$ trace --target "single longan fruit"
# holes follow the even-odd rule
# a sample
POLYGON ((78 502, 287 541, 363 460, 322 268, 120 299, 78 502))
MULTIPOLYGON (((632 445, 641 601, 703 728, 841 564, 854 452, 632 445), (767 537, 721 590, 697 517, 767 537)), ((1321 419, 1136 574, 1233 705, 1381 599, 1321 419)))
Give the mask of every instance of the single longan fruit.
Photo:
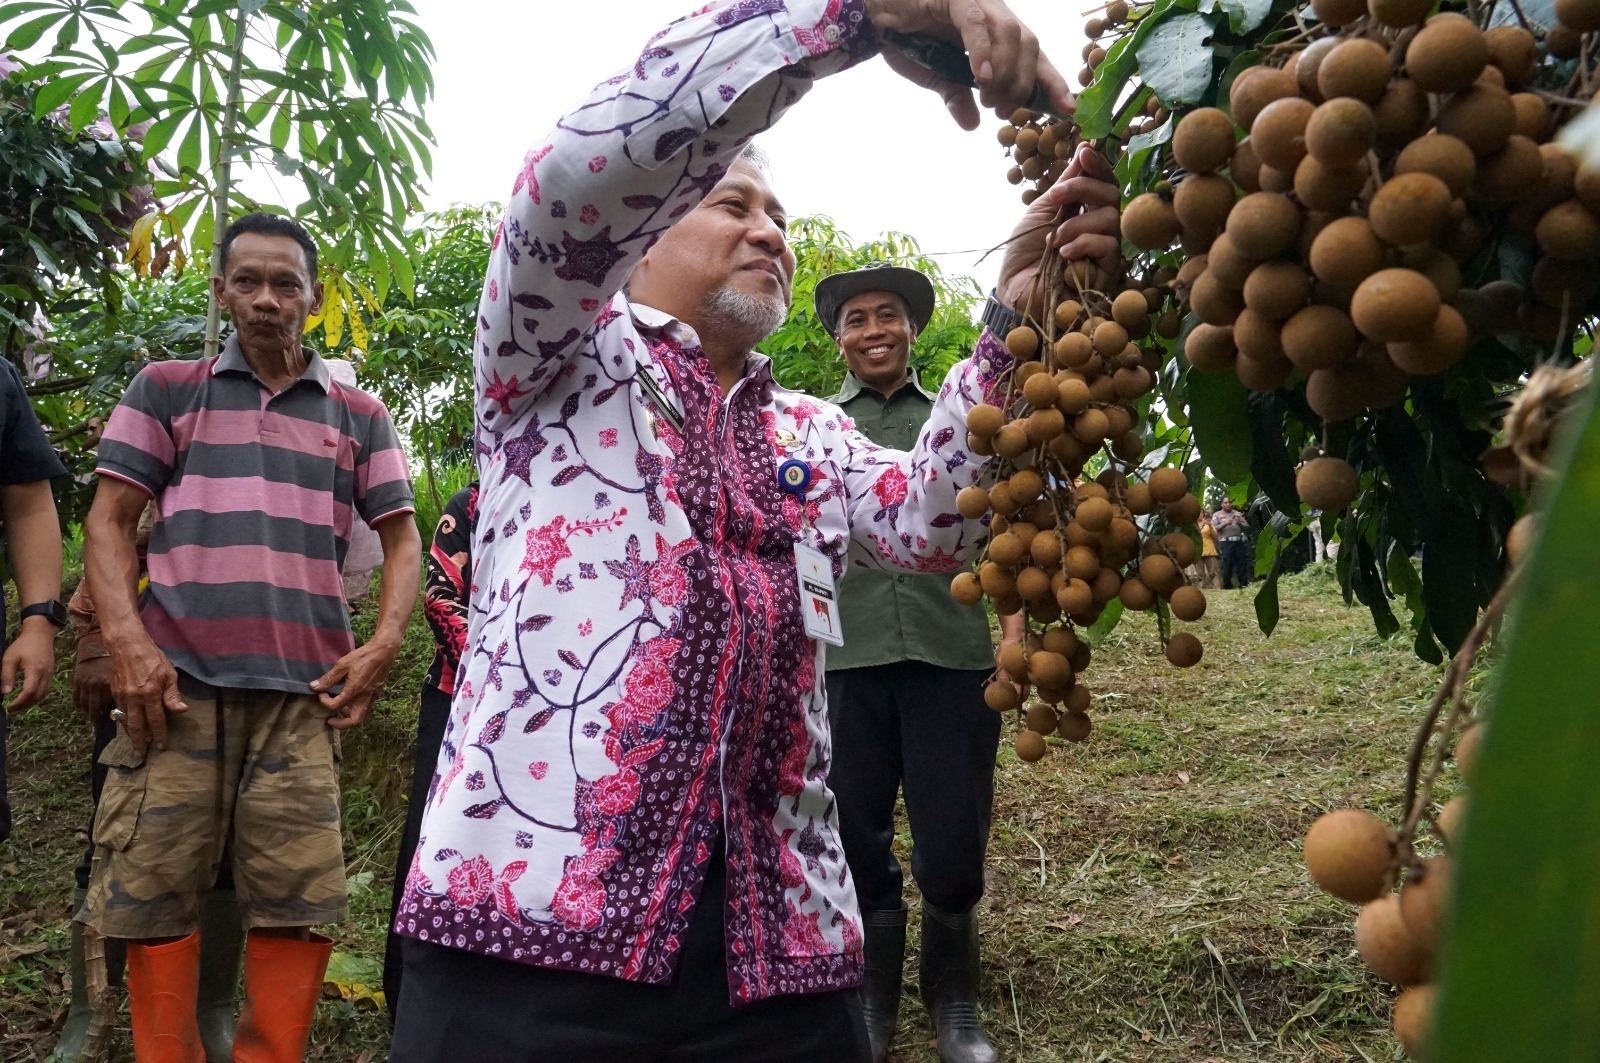
POLYGON ((1043 735, 1054 731, 1057 723, 1057 713, 1050 705, 1042 702, 1033 702, 1024 709, 1024 722, 1026 729, 1043 735))
POLYGON ((1074 577, 1069 579, 1056 593, 1056 600, 1063 613, 1074 616, 1081 614, 1093 606, 1093 593, 1087 581, 1074 577))
POLYGON ((1013 473, 1009 480, 1009 485, 1012 498, 1018 505, 1026 505, 1040 497, 1044 489, 1044 481, 1039 472, 1032 468, 1023 468, 1013 473))
POLYGON ((1402 988, 1426 981, 1431 959, 1427 949, 1407 932, 1401 918, 1398 897, 1393 894, 1385 894, 1364 906, 1356 922, 1355 936, 1358 952, 1365 963, 1378 977, 1402 988))
POLYGON ((1600 28, 1600 4, 1592 0, 1556 0, 1554 11, 1557 21, 1563 26, 1580 34, 1587 34, 1600 28))
POLYGON ((967 427, 969 432, 982 438, 991 438, 1005 424, 1005 416, 1002 410, 990 404, 977 404, 971 408, 967 416, 967 427))
POLYGON ((1145 193, 1134 198, 1124 207, 1121 222, 1122 236, 1141 250, 1158 250, 1167 248, 1179 235, 1181 227, 1173 205, 1157 193, 1145 193))
POLYGON ((1072 681, 1072 671, 1068 659, 1060 654, 1039 650, 1031 655, 1028 660, 1028 678, 1035 684, 1051 686, 1065 686, 1072 681))
POLYGON ((1203 174, 1212 173, 1226 164, 1234 149, 1234 124, 1226 113, 1216 107, 1203 107, 1190 112, 1179 121, 1173 133, 1172 142, 1173 155, 1179 166, 1192 173, 1203 174))
POLYGON ((1440 931, 1451 901, 1452 867, 1448 856, 1424 859, 1419 868, 1413 868, 1399 893, 1400 914, 1409 935, 1431 954, 1436 950, 1440 931))
POLYGON ((1047 750, 1047 744, 1043 735, 1028 729, 1022 729, 1018 734, 1014 742, 1014 751, 1018 759, 1026 763, 1033 763, 1039 761, 1045 754, 1047 750))
POLYGON ((1285 67, 1286 72, 1292 71, 1297 80, 1301 96, 1313 102, 1320 102, 1324 98, 1318 89, 1318 76, 1321 63, 1330 51, 1343 40, 1338 36, 1329 36, 1315 40, 1294 56, 1285 67))
POLYGON ((979 485, 970 485, 957 493, 956 504, 958 511, 965 519, 978 519, 988 513, 990 506, 988 492, 979 485))
POLYGON ((1359 473, 1347 462, 1335 457, 1321 457, 1305 463, 1298 471, 1296 477, 1296 491, 1304 502, 1312 508, 1334 513, 1341 513, 1356 499, 1360 489, 1359 473))
POLYGON ((1091 393, 1088 385, 1080 376, 1072 376, 1057 379, 1057 406, 1064 414, 1073 415, 1080 413, 1087 408, 1091 400, 1091 393))
POLYGON ((1490 63, 1500 70, 1508 87, 1515 88, 1526 85, 1534 79, 1539 60, 1539 50, 1537 42, 1531 33, 1520 26, 1508 25, 1491 28, 1485 34, 1490 63))
POLYGON ((1153 607, 1156 597, 1155 593, 1141 580, 1137 578, 1130 578, 1122 582, 1119 592, 1119 598, 1125 608, 1137 611, 1144 611, 1153 607))
POLYGON ((1412 376, 1430 376, 1443 372, 1459 362, 1470 344, 1470 334, 1464 318, 1453 305, 1441 304, 1428 336, 1418 341, 1391 342, 1387 346, 1389 357, 1397 367, 1412 376))
POLYGON ((1150 305, 1141 291, 1123 291, 1112 301, 1112 319, 1131 334, 1142 323, 1148 326, 1148 316, 1150 312, 1150 305))
POLYGON ((1224 284, 1209 271, 1197 279, 1191 290, 1189 301, 1191 309, 1200 320, 1206 323, 1219 326, 1231 324, 1243 307, 1243 298, 1239 291, 1224 284))
POLYGON ((1077 415, 1071 427, 1071 434, 1086 446, 1096 447, 1109 436, 1110 425, 1106 415, 1099 409, 1091 407, 1077 415))
POLYGON ((1087 364, 1094 353, 1092 342, 1089 337, 1078 331, 1072 331, 1063 334, 1055 341, 1054 352, 1057 364, 1066 368, 1080 368, 1087 364))
POLYGON ((1465 90, 1475 82, 1489 61, 1489 48, 1483 32, 1465 16, 1451 12, 1443 12, 1432 17, 1411 41, 1405 52, 1407 76, 1428 92, 1449 93, 1465 90))
POLYGON ((1501 150, 1485 158, 1478 174, 1475 190, 1481 197, 1493 201, 1506 202, 1522 198, 1540 179, 1543 169, 1543 158, 1534 139, 1514 133, 1501 150))
POLYGON ((1312 0, 1311 7, 1315 18, 1324 25, 1334 28, 1338 28, 1353 22, 1367 14, 1366 0, 1312 0))
POLYGON ((1282 358, 1281 325, 1247 309, 1240 313, 1233 326, 1233 338, 1241 358, 1256 361, 1268 361, 1282 358))
POLYGON ((1225 232, 1216 238, 1206 256, 1206 271, 1227 287, 1241 290, 1249 274, 1261 260, 1241 254, 1235 247, 1231 238, 1225 232))
POLYGON ((1022 388, 1023 397, 1034 409, 1042 409, 1055 404, 1058 399, 1058 387, 1054 378, 1047 373, 1036 373, 1027 379, 1022 388))
POLYGON ((1311 292, 1311 277, 1301 266, 1291 261, 1279 259, 1263 263, 1252 271, 1244 286, 1243 294, 1246 307, 1270 321, 1284 321, 1304 306, 1311 292))
POLYGON ((1180 567, 1188 566, 1195 562, 1197 552, 1194 540, 1185 534, 1174 532, 1163 536, 1160 541, 1167 553, 1171 555, 1180 567))
POLYGON ((1308 259, 1313 275, 1319 280, 1335 288, 1352 289, 1383 266, 1385 254, 1383 246, 1365 218, 1349 217, 1334 220, 1321 230, 1311 243, 1308 259))
POLYGON ((996 711, 1010 711, 1016 709, 1020 703, 1020 696, 1015 686, 1007 680, 996 680, 986 685, 984 692, 984 699, 988 707, 996 711))
POLYGON ((1541 97, 1532 92, 1520 92, 1510 95, 1515 115, 1514 132, 1538 144, 1548 140, 1553 130, 1553 116, 1541 97))
POLYGON ((1305 395, 1307 405, 1326 423, 1331 424, 1349 420, 1367 407, 1369 390, 1364 370, 1359 363, 1349 363, 1315 371, 1307 376, 1305 395))
POLYGON ((1203 648, 1199 639, 1190 632, 1177 632, 1170 637, 1166 649, 1166 656, 1169 662, 1178 668, 1189 668, 1199 663, 1203 655, 1203 648))
POLYGON ((1052 404, 1029 415, 1023 425, 1031 445, 1037 446, 1049 443, 1065 431, 1065 415, 1052 404))
POLYGON ((1009 423, 1001 428, 994 437, 993 445, 996 453, 1007 460, 1012 460, 1028 449, 1028 440, 1026 432, 1022 425, 1017 423, 1009 423))
POLYGON ((1476 159, 1471 149, 1461 139, 1445 134, 1434 134, 1417 138, 1404 148, 1395 160, 1395 174, 1428 173, 1444 182, 1452 197, 1465 196, 1472 187, 1477 168, 1476 159))
POLYGON ((1479 157, 1501 150, 1516 126, 1516 112, 1509 95, 1504 89, 1478 83, 1468 90, 1453 95, 1441 106, 1436 122, 1436 131, 1459 138, 1479 157))
POLYGON ((1303 845, 1305 862, 1314 882, 1327 893, 1352 903, 1365 904, 1379 897, 1387 887, 1394 856, 1395 835, 1384 822, 1366 811, 1357 809, 1341 809, 1324 814, 1315 821, 1307 833, 1303 845))
POLYGON ((1430 173, 1400 173, 1380 187, 1370 203, 1368 213, 1369 222, 1375 234, 1392 245, 1403 246, 1424 243, 1433 239, 1449 215, 1452 199, 1450 190, 1446 183, 1430 173))
POLYGON ((1063 567, 1069 578, 1088 582, 1094 579, 1100 570, 1100 563, 1097 551, 1088 545, 1073 545, 1066 552, 1063 559, 1063 567))
POLYGON ((1577 261, 1589 259, 1600 253, 1600 220, 1581 204, 1573 199, 1552 207, 1542 215, 1535 229, 1535 237, 1542 251, 1552 258, 1565 261, 1577 261))
POLYGON ((1041 648, 1050 652, 1058 653, 1065 657, 1069 657, 1078 644, 1078 639, 1070 627, 1062 626, 1048 629, 1044 632, 1041 638, 1041 648))
POLYGON ((1261 163, 1274 169, 1291 173, 1306 153, 1306 131, 1316 107, 1310 101, 1294 96, 1273 101, 1260 111, 1250 129, 1250 139, 1254 153, 1261 163))
POLYGON ((1333 367, 1349 360, 1355 354, 1359 341, 1355 326, 1348 315, 1335 307, 1324 304, 1314 303, 1302 309, 1285 322, 1281 335, 1283 354, 1294 366, 1308 373, 1333 367))
POLYGON ((951 585, 951 597, 962 605, 977 605, 981 599, 983 592, 975 572, 963 571, 953 577, 951 585))
POLYGON ((1220 372, 1232 370, 1237 354, 1230 326, 1215 326, 1202 323, 1196 325, 1186 338, 1184 353, 1192 368, 1201 372, 1220 372))
POLYGON ((1028 554, 1028 543, 1009 530, 992 538, 989 545, 988 558, 993 562, 1008 569, 1015 569, 1028 554))
POLYGON ((1149 588, 1157 592, 1168 592, 1182 580, 1182 575, 1173 560, 1163 553, 1154 553, 1143 558, 1138 567, 1138 578, 1149 588))
POLYGON ((1369 180, 1369 173, 1365 165, 1327 166, 1314 155, 1309 155, 1301 161, 1294 174, 1294 192, 1301 205, 1311 210, 1342 214, 1359 195, 1369 180))
POLYGON ((1010 330, 1005 337, 1005 345, 1012 355, 1020 361, 1027 361, 1037 356, 1039 345, 1039 335, 1029 326, 1019 326, 1010 330))
POLYGON ((1206 597, 1200 589, 1186 584, 1175 589, 1170 596, 1169 604, 1175 617, 1183 622, 1192 622, 1200 620, 1205 614, 1207 606, 1206 597))
POLYGON ((1119 355, 1129 343, 1128 331, 1114 320, 1107 320, 1097 326, 1092 337, 1092 341, 1095 351, 1103 358, 1108 359, 1119 355))
POLYGON ((1391 81, 1373 109, 1378 142, 1390 147, 1408 142, 1421 134, 1431 116, 1428 95, 1413 82, 1405 78, 1397 78, 1391 81))
POLYGON ((1351 97, 1369 105, 1375 105, 1382 97, 1389 83, 1390 63, 1388 49, 1371 39, 1355 38, 1340 42, 1327 53, 1318 66, 1317 73, 1318 90, 1325 101, 1338 97, 1351 97))
POLYGON ((1201 507, 1197 498, 1192 494, 1186 494, 1176 501, 1167 505, 1163 509, 1163 514, 1168 522, 1175 527, 1194 527, 1201 513, 1201 507))
POLYGON ((1057 723, 1057 732, 1058 736, 1069 742, 1079 743, 1087 739, 1092 731, 1092 723, 1089 717, 1080 711, 1069 711, 1062 714, 1057 723))
POLYGON ((1388 27, 1399 29, 1416 25, 1424 21, 1432 7, 1432 0, 1367 0, 1368 13, 1377 21, 1388 27))
POLYGON ((1350 97, 1334 97, 1319 105, 1312 114, 1305 129, 1305 143, 1309 153, 1327 166, 1350 166, 1364 159, 1373 146, 1376 136, 1376 122, 1372 111, 1366 103, 1350 97))
POLYGON ((1295 77, 1281 69, 1263 66, 1249 67, 1236 77, 1229 89, 1229 105, 1234 122, 1241 128, 1249 130, 1262 109, 1277 100, 1297 95, 1299 90, 1295 77))
POLYGON ((1437 989, 1433 984, 1423 984, 1406 988, 1395 1001, 1392 1018, 1394 1034, 1408 1057, 1415 1060, 1427 1060, 1431 1043, 1433 1018, 1436 1007, 1437 989))
POLYGON ((1180 469, 1165 466, 1155 469, 1150 473, 1147 484, 1154 501, 1161 504, 1169 504, 1178 500, 1188 491, 1188 480, 1180 469))
POLYGON ((1234 154, 1229 165, 1229 172, 1235 185, 1245 193, 1261 191, 1260 174, 1262 166, 1248 135, 1236 145, 1234 154))
POLYGON ((1301 212, 1289 198, 1277 193, 1262 192, 1245 196, 1234 207, 1229 216, 1225 234, 1232 248, 1241 257, 1259 261, 1277 256, 1295 244, 1300 234, 1301 212))
POLYGON ((1351 300, 1351 317, 1359 331, 1369 339, 1385 342, 1423 340, 1431 334, 1440 304, 1439 292, 1428 278, 1414 269, 1390 268, 1378 271, 1367 278, 1358 286, 1351 300))
POLYGON ((1157 504, 1151 492, 1148 484, 1141 482, 1134 482, 1129 485, 1124 501, 1128 510, 1132 515, 1139 516, 1146 515, 1152 512, 1157 504))
MULTIPOLYGON (((1193 234, 1203 242, 1209 242, 1221 231, 1235 202, 1233 183, 1223 177, 1210 175, 1190 175, 1176 185, 1173 200, 1174 209, 1184 232, 1193 234)), ((1116 316, 1115 304, 1112 315, 1116 316)), ((1141 315, 1148 312, 1147 306, 1141 315)))
POLYGON ((1074 513, 1074 520, 1089 532, 1097 535, 1108 529, 1116 513, 1115 507, 1107 500, 1098 498, 1087 498, 1078 503, 1074 513))
POLYGON ((1038 567, 1030 566, 1019 572, 1016 581, 1016 593, 1025 602, 1030 604, 1043 602, 1052 596, 1052 586, 1050 576, 1038 567))

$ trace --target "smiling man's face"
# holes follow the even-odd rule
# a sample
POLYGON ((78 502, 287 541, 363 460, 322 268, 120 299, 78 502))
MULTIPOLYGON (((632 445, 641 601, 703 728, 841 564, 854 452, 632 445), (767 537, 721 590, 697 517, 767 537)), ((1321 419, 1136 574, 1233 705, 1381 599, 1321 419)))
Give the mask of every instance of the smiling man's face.
POLYGON ((863 385, 890 395, 906 382, 911 345, 915 337, 905 302, 899 295, 885 291, 861 293, 846 301, 840 310, 835 338, 850 370, 863 385))

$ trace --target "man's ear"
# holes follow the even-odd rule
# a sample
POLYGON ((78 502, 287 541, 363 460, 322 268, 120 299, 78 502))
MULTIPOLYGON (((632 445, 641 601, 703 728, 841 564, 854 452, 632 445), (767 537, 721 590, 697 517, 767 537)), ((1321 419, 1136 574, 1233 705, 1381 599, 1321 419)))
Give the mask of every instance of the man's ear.
POLYGON ((312 294, 309 316, 314 317, 321 313, 324 301, 325 289, 322 283, 313 278, 312 283, 312 294))

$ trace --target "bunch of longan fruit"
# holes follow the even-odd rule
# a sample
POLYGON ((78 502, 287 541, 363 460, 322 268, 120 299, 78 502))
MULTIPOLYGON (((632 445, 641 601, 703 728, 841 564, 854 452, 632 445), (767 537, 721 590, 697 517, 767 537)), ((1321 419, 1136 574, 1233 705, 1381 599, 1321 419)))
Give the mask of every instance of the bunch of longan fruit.
MULTIPOLYGON (((1165 292, 1129 286, 1112 299, 1088 290, 1056 302, 1043 330, 1022 324, 1004 337, 1017 365, 1003 405, 979 404, 968 413, 968 445, 975 453, 992 457, 984 480, 959 492, 957 507, 967 519, 989 518, 991 537, 975 569, 956 574, 951 584, 954 599, 975 606, 987 597, 1001 616, 1025 613, 1031 629, 1024 643, 1004 646, 1000 663, 1005 673, 986 686, 985 701, 998 712, 1020 711, 1022 726, 1014 746, 1020 759, 1031 763, 1045 754, 1047 734, 1078 743, 1090 734, 1090 690, 1079 681, 1092 656, 1080 632, 1096 622, 1114 599, 1126 609, 1155 612, 1164 635, 1171 620, 1198 621, 1206 611, 1206 598, 1185 579, 1184 568, 1196 561, 1196 540, 1183 530, 1194 527, 1202 509, 1179 468, 1155 468, 1141 481, 1126 474, 1144 453, 1136 401, 1151 391, 1161 364, 1159 347, 1140 349, 1165 292), (1094 479, 1084 479, 1084 468, 1101 453, 1108 464, 1094 479)), ((1165 637, 1165 655, 1175 666, 1193 667, 1203 656, 1199 639, 1186 630, 1165 637)))
MULTIPOLYGON (((1169 182, 1128 202, 1122 220, 1124 238, 1147 252, 1179 246, 1186 256, 1174 287, 1198 321, 1184 340, 1185 356, 1198 373, 1232 372, 1252 392, 1303 387, 1305 406, 1326 425, 1404 403, 1413 380, 1450 372, 1480 337, 1518 333, 1548 350, 1594 314, 1600 289, 1600 172, 1551 139, 1578 110, 1567 93, 1542 91, 1569 74, 1556 68, 1564 34, 1600 30, 1600 0, 1561 0, 1561 24, 1541 37, 1517 24, 1484 29, 1453 10, 1429 16, 1430 0, 1312 0, 1312 12, 1327 32, 1299 50, 1269 52, 1269 64, 1245 69, 1230 85, 1227 110, 1205 106, 1183 115, 1173 131, 1169 182), (1502 278, 1492 249, 1522 244, 1536 259, 1525 285, 1502 278)), ((1339 457, 1321 457, 1309 474, 1312 506, 1337 512, 1354 500, 1360 484, 1354 469, 1339 457)), ((1510 384, 1526 369, 1521 363, 1489 369, 1510 384)))
POLYGON ((1023 108, 1014 112, 1009 123, 1002 125, 998 132, 999 143, 1006 148, 1014 163, 1007 173, 1007 181, 1014 185, 1028 184, 1021 196, 1023 204, 1030 204, 1059 179, 1067 168, 1080 140, 1076 124, 1068 119, 1055 118, 1023 108))
MULTIPOLYGON (((1440 935, 1447 919, 1452 892, 1451 852, 1459 846, 1467 798, 1459 793, 1446 802, 1432 824, 1446 851, 1429 857, 1415 854, 1409 832, 1396 832, 1377 816, 1360 809, 1339 809, 1317 818, 1304 838, 1304 860, 1315 883, 1328 894, 1362 906, 1354 928, 1357 951, 1368 968, 1380 978, 1402 989, 1392 1013, 1394 1032, 1408 1056, 1426 1060, 1436 993, 1432 979, 1440 935)), ((1460 778, 1469 780, 1483 725, 1471 723, 1458 734, 1454 754, 1460 778)))

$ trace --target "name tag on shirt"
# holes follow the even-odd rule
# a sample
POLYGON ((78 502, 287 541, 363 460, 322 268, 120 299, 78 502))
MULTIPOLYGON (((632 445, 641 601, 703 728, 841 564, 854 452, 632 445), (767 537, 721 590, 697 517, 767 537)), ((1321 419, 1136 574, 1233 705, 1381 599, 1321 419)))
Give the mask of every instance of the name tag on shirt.
POLYGON ((796 543, 795 550, 798 588, 804 628, 809 637, 837 646, 843 646, 842 631, 831 562, 824 554, 802 543, 796 543))

